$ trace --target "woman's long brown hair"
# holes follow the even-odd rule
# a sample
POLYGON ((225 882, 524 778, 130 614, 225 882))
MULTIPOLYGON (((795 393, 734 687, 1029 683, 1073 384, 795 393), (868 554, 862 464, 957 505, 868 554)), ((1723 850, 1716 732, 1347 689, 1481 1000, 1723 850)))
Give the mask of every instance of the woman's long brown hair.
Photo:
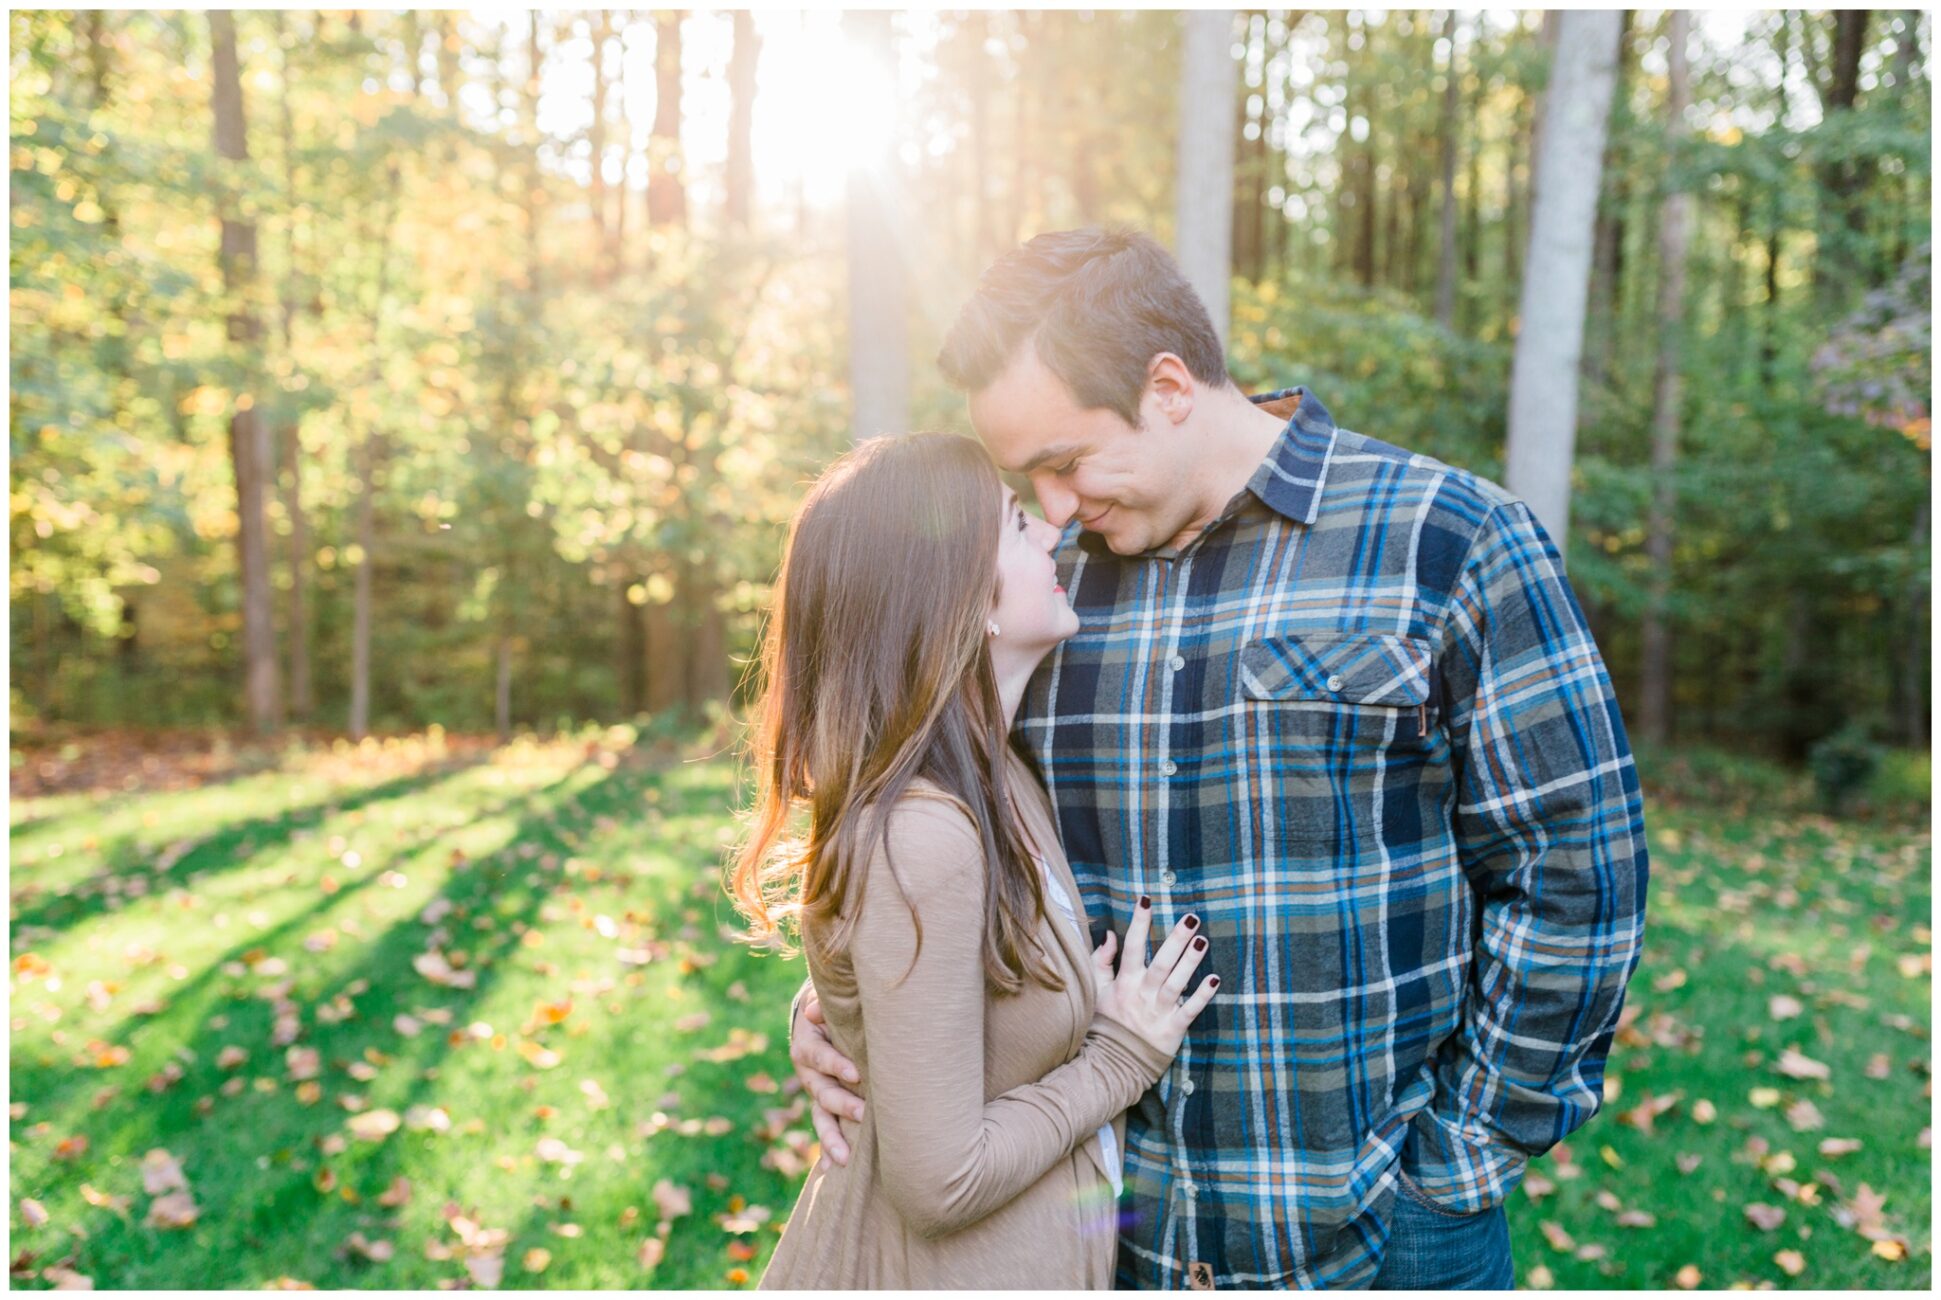
POLYGON ((862 442, 831 465, 808 493, 792 521, 762 653, 763 690, 750 743, 758 784, 751 829, 730 872, 730 892, 749 921, 750 938, 771 941, 813 919, 839 950, 860 910, 863 868, 877 843, 887 848, 888 813, 916 777, 924 777, 963 805, 982 838, 987 872, 984 964, 992 987, 1015 994, 1028 976, 1052 988, 1063 987, 1035 938, 1043 907, 1042 886, 1006 792, 1007 727, 987 644, 1003 515, 1000 477, 979 444, 950 434, 917 434, 862 442), (806 833, 790 831, 806 812, 806 833))

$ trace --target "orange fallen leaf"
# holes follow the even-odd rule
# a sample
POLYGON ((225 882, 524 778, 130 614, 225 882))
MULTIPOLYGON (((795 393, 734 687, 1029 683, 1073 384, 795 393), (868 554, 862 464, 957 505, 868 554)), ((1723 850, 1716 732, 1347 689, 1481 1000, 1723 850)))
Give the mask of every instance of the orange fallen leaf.
POLYGON ((146 1153, 142 1165, 142 1175, 144 1190, 148 1195, 157 1196, 173 1190, 188 1190, 188 1184, 181 1168, 172 1155, 164 1149, 156 1148, 146 1153))
POLYGON ((526 1251, 522 1260, 522 1266, 525 1272, 536 1274, 544 1272, 550 1263, 551 1257, 551 1252, 543 1247, 533 1247, 526 1251))
POLYGON ((199 1216, 199 1210, 188 1191, 175 1191, 159 1197, 150 1203, 145 1225, 165 1230, 185 1229, 194 1225, 199 1216))
POLYGON ((1791 1249, 1778 1251, 1774 1256, 1774 1262, 1790 1277, 1797 1277, 1804 1271, 1806 1264, 1804 1257, 1800 1252, 1791 1249))
POLYGON ((377 1109, 356 1114, 345 1124, 353 1136, 365 1141, 379 1141, 396 1131, 400 1127, 401 1119, 395 1111, 387 1109, 377 1109))
POLYGON ((1752 1203, 1744 1206, 1744 1213, 1747 1220, 1762 1231, 1773 1231, 1783 1224, 1786 1218, 1786 1212, 1783 1208, 1762 1203, 1752 1203))
POLYGON ((1681 1289, 1689 1290, 1696 1289, 1702 1280, 1702 1273, 1695 1265, 1687 1264, 1679 1269, 1674 1277, 1674 1283, 1681 1289))
POLYGON ((1774 1068, 1785 1077, 1806 1080, 1823 1080, 1830 1078, 1830 1066, 1806 1056, 1793 1047, 1786 1047, 1774 1068))
POLYGON ((1863 1148, 1862 1140, 1842 1138, 1828 1138, 1821 1141, 1818 1147, 1819 1152, 1823 1157, 1833 1158, 1851 1154, 1863 1148))

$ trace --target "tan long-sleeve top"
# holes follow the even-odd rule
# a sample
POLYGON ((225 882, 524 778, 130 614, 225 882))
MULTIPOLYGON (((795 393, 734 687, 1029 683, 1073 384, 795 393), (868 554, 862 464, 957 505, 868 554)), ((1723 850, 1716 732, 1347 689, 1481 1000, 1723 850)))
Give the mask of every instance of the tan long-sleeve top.
MULTIPOLYGON (((1055 991, 1030 980, 1016 996, 987 991, 982 956, 986 863, 978 834, 962 804, 920 784, 890 814, 888 855, 879 847, 868 863, 860 909, 846 952, 829 952, 812 925, 803 937, 808 964, 832 1040, 862 1073, 863 1120, 841 1122, 853 1155, 846 1168, 830 1164, 810 1175, 761 1283, 764 1288, 892 1288, 1105 1289, 1111 1286, 1117 1245, 1116 1210, 1096 1130, 1114 1122, 1161 1074, 1170 1061, 1126 1027, 1096 1013, 1089 938, 1054 911, 1039 922, 1040 941, 1065 987, 1055 991)), ((1069 895, 1079 897, 1036 778, 1014 757, 1010 774, 1031 838, 1069 895)))

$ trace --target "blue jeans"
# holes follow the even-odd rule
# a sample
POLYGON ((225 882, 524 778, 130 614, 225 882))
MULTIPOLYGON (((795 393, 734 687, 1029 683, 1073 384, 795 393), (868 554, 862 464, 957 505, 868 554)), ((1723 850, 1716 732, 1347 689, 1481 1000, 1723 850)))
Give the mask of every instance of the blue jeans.
POLYGON ((1394 1199, 1389 1239, 1371 1290, 1513 1290, 1515 1278, 1506 1213, 1501 1205, 1476 1214, 1455 1214, 1435 1206, 1403 1179, 1394 1199))

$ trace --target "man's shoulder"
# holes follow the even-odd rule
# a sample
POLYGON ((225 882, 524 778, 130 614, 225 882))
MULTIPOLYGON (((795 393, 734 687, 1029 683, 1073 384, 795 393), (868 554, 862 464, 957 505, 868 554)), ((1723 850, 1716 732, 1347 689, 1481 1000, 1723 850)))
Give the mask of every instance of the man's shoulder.
POLYGON ((1404 505, 1426 509, 1431 522, 1457 533, 1474 533, 1498 508, 1518 504, 1520 499, 1500 485, 1476 472, 1368 435, 1338 428, 1324 490, 1323 508, 1352 509, 1379 500, 1391 508, 1404 505))

